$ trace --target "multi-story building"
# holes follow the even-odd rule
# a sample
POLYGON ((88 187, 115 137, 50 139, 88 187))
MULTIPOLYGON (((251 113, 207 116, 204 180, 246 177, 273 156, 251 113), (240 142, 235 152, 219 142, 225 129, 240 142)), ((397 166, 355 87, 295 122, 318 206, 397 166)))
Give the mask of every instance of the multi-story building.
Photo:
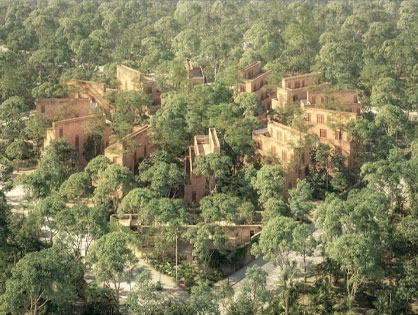
MULTIPOLYGON (((256 152, 265 157, 271 157, 280 161, 287 174, 286 181, 288 188, 292 188, 297 179, 301 179, 305 177, 307 173, 310 160, 307 135, 286 124, 275 119, 273 118, 268 119, 267 128, 253 131, 253 139, 255 142, 257 147, 256 152)), ((296 119, 303 119, 301 116, 296 119)))
POLYGON ((268 92, 262 87, 266 84, 270 71, 262 69, 261 60, 247 66, 240 72, 240 76, 242 80, 242 83, 239 83, 236 87, 236 93, 244 92, 256 94, 261 102, 264 111, 270 110, 271 102, 271 98, 268 92))
POLYGON ((198 201, 209 192, 210 183, 215 179, 204 176, 195 174, 193 170, 194 168, 194 162, 197 157, 212 154, 220 154, 220 145, 216 131, 214 128, 209 128, 209 135, 199 135, 194 137, 194 145, 189 147, 189 155, 185 159, 185 167, 186 181, 184 187, 184 198, 187 202, 194 203, 198 201))
MULTIPOLYGON (((79 155, 80 165, 85 166, 87 162, 84 156, 84 145, 87 141, 89 136, 92 135, 88 131, 86 127, 90 120, 93 120, 97 117, 94 115, 85 116, 57 121, 52 122, 52 127, 47 129, 47 135, 44 144, 46 147, 52 140, 61 139, 66 139, 70 145, 79 155)), ((102 139, 103 143, 107 143, 111 133, 111 128, 106 128, 102 135, 102 139)))
POLYGON ((310 162, 309 157, 309 139, 317 144, 320 143, 328 145, 336 152, 340 153, 344 157, 346 166, 351 167, 356 153, 356 147, 347 131, 347 125, 358 118, 361 111, 361 105, 358 101, 357 92, 353 90, 339 91, 332 91, 329 83, 320 83, 318 72, 308 74, 283 78, 282 87, 278 88, 277 98, 272 101, 272 108, 300 107, 301 115, 292 119, 302 119, 298 125, 303 127, 303 133, 281 121, 274 118, 269 120, 267 129, 253 131, 253 138, 257 144, 257 152, 264 156, 269 156, 277 158, 288 172, 287 182, 289 187, 293 187, 298 178, 303 178, 308 171, 310 162))
MULTIPOLYGON (((137 70, 128 67, 123 65, 117 65, 117 80, 120 82, 119 91, 125 92, 128 91, 137 90, 142 91, 149 95, 153 101, 153 105, 156 107, 161 105, 161 92, 158 90, 157 81, 155 80, 153 75, 147 75, 137 70)), ((151 108, 151 113, 153 110, 151 108)))
POLYGON ((125 136, 122 140, 112 144, 108 146, 105 150, 105 156, 109 158, 109 160, 116 164, 122 165, 127 167, 135 174, 137 174, 139 162, 143 159, 148 158, 152 150, 152 146, 150 140, 150 126, 136 126, 131 133, 125 136))
POLYGON ((187 78, 190 83, 192 86, 205 84, 206 81, 203 72, 202 68, 199 66, 194 66, 190 60, 191 59, 186 59, 185 63, 185 67, 187 72, 187 78))
POLYGON ((37 113, 42 114, 46 116, 53 121, 63 119, 80 117, 90 115, 90 110, 97 107, 97 103, 92 103, 89 98, 46 98, 44 99, 38 99, 35 101, 37 113))
MULTIPOLYGON (((282 86, 277 87, 277 95, 272 99, 271 104, 272 109, 283 108, 291 106, 295 104, 298 105, 300 100, 307 98, 307 90, 313 87, 320 85, 324 85, 320 83, 320 73, 310 73, 306 74, 298 75, 282 78, 282 86)), ((326 82, 325 85, 328 85, 326 82)))

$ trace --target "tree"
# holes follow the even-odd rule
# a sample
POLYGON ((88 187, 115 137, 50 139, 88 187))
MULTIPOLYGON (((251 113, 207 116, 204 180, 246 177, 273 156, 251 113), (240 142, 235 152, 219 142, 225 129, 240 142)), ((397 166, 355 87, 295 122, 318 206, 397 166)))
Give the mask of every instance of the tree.
POLYGON ((303 223, 295 227, 293 231, 293 236, 295 248, 295 251, 303 256, 304 272, 304 281, 306 284, 307 278, 307 271, 306 256, 311 256, 316 248, 316 242, 312 235, 314 231, 312 227, 305 223, 303 223))
POLYGON ((381 127, 385 130, 387 135, 393 136, 397 139, 399 132, 404 137, 408 129, 409 125, 409 120, 407 114, 404 113, 403 110, 396 106, 392 105, 383 105, 376 116, 376 125, 381 127))
POLYGON ((289 200, 290 210, 294 216, 298 217, 303 222, 305 216, 310 214, 313 207, 312 200, 312 190, 310 184, 305 180, 297 180, 297 187, 289 191, 289 200))
POLYGON ((79 172, 71 175, 61 186, 59 191, 62 196, 69 200, 77 201, 82 197, 88 194, 90 186, 90 179, 88 174, 84 172, 79 172))
POLYGON ((57 232, 56 230, 57 226, 57 217, 60 212, 66 212, 68 209, 64 200, 61 195, 57 194, 58 193, 54 193, 46 198, 40 200, 36 207, 36 208, 40 213, 44 221, 44 225, 48 228, 50 236, 50 244, 53 244, 53 239, 57 232))
POLYGON ((289 206, 284 202, 282 198, 277 199, 275 198, 270 198, 264 203, 263 219, 262 219, 264 224, 265 224, 274 218, 278 216, 288 216, 290 213, 289 206))
POLYGON ((158 199, 158 193, 151 190, 147 188, 134 188, 122 199, 121 203, 118 208, 118 213, 129 213, 133 214, 141 212, 148 204, 151 200, 158 199))
POLYGON ((154 283, 152 281, 151 275, 149 271, 142 271, 138 276, 134 288, 129 292, 128 296, 127 307, 131 313, 140 314, 148 314, 158 307, 158 304, 161 303, 162 296, 157 291, 157 285, 154 283))
POLYGON ((195 310, 197 314, 202 315, 215 315, 220 314, 218 302, 218 299, 216 295, 212 290, 209 285, 208 279, 205 281, 200 281, 197 286, 192 287, 191 291, 190 302, 190 306, 195 310))
POLYGON ((84 256, 87 256, 89 248, 94 241, 98 239, 108 231, 107 217, 108 215, 106 210, 103 206, 89 207, 83 204, 77 205, 70 208, 66 211, 62 211, 57 214, 56 219, 57 223, 56 224, 59 235, 59 240, 65 243, 69 248, 73 249, 75 256, 80 258, 82 255, 82 248, 84 248, 84 256))
POLYGON ((93 270, 97 281, 114 290, 115 294, 116 302, 119 303, 120 292, 121 288, 121 283, 126 275, 129 268, 130 268, 138 261, 129 246, 134 244, 132 237, 126 233, 120 232, 112 232, 101 237, 92 247, 89 254, 88 259, 93 265, 93 270))
POLYGON ((194 228, 188 230, 186 236, 189 241, 193 244, 193 256, 197 257, 200 263, 201 263, 206 267, 210 266, 211 262, 211 259, 215 249, 222 249, 225 241, 225 236, 220 226, 215 224, 200 223, 194 228))
POLYGON ((141 182, 149 187, 153 191, 164 197, 175 196, 181 184, 184 180, 184 174, 175 163, 168 163, 161 161, 157 161, 156 163, 140 174, 140 178, 141 182))
POLYGON ((208 190, 212 193, 216 191, 217 187, 217 181, 219 181, 226 178, 228 174, 231 167, 231 161, 229 157, 221 154, 210 153, 212 154, 203 155, 199 156, 195 159, 193 172, 197 175, 201 175, 206 177, 206 186, 208 190))
POLYGON ((75 279, 82 277, 80 263, 69 253, 63 250, 64 249, 51 248, 26 254, 13 268, 11 278, 7 280, 5 293, 1 296, 3 312, 8 313, 27 313, 35 315, 41 313, 45 308, 47 304, 64 305, 76 298, 76 284, 75 279))
POLYGON ((261 204, 264 204, 268 199, 273 198, 280 199, 284 188, 284 173, 283 168, 279 165, 264 165, 257 173, 257 177, 254 186, 259 196, 259 200, 261 204))
POLYGON ((35 154, 36 157, 39 157, 43 143, 46 133, 47 128, 49 127, 51 123, 48 118, 44 115, 43 115, 37 113, 28 119, 25 126, 24 132, 28 140, 32 140, 34 144, 35 154))
POLYGON ((99 178, 100 177, 100 173, 105 171, 107 167, 111 164, 110 160, 105 156, 103 155, 99 155, 97 156, 91 160, 89 162, 85 168, 84 171, 89 175, 90 179, 92 182, 96 182, 99 178))
POLYGON ((358 234, 346 234, 333 241, 327 249, 327 252, 330 258, 334 260, 339 264, 341 271, 345 272, 346 276, 346 286, 349 310, 351 311, 355 296, 361 284, 369 278, 378 277, 381 275, 380 261, 382 253, 382 248, 371 239, 358 234))
POLYGON ((237 110, 239 114, 245 117, 252 116, 257 116, 262 113, 261 103, 259 99, 258 100, 258 96, 252 93, 238 93, 234 98, 234 103, 238 105, 238 109, 237 110))
POLYGON ((22 161, 30 156, 30 151, 29 153, 30 148, 28 144, 23 140, 19 139, 13 142, 8 146, 7 147, 5 152, 8 158, 13 161, 16 166, 16 170, 19 171, 19 167, 22 161))
POLYGON ((120 202, 129 190, 133 182, 133 176, 130 170, 126 167, 115 164, 111 164, 104 171, 100 173, 100 179, 97 187, 94 192, 93 200, 99 204, 109 205, 115 211, 118 207, 120 202))
POLYGON ((252 248, 252 252, 257 256, 263 255, 264 259, 272 260, 273 263, 281 267, 282 271, 286 270, 290 265, 289 255, 291 250, 294 248, 293 241, 293 231, 298 224, 293 219, 281 216, 277 216, 268 222, 261 232, 259 244, 252 248))
POLYGON ((267 281, 267 273, 259 266, 256 264, 247 269, 246 271, 244 283, 241 288, 238 294, 238 300, 242 299, 244 296, 247 298, 255 305, 257 312, 263 313, 265 303, 269 300, 271 296, 270 292, 266 289, 267 281))
POLYGON ((205 197, 200 200, 200 206, 201 214, 204 219, 207 223, 211 222, 215 222, 225 220, 231 222, 236 222, 238 218, 237 217, 239 207, 241 203, 239 199, 228 194, 222 193, 217 193, 205 197))

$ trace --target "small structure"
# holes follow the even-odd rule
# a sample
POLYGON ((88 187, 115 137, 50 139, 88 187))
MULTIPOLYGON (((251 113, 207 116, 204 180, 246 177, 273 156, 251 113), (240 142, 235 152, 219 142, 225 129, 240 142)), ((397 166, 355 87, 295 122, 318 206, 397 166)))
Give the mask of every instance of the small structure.
POLYGON ((90 115, 90 110, 97 107, 97 103, 92 103, 89 98, 44 98, 42 99, 38 99, 35 101, 36 109, 37 113, 43 114, 53 121, 61 119, 69 118, 73 118, 90 115))
POLYGON ((90 99, 91 103, 97 103, 106 108, 110 108, 110 103, 105 96, 107 88, 105 83, 89 81, 77 80, 71 80, 65 80, 65 85, 66 85, 70 95, 70 97, 75 98, 86 98, 90 99))
POLYGON ((132 173, 137 174, 140 160, 144 159, 148 157, 152 151, 152 146, 150 140, 150 126, 140 126, 134 127, 134 131, 125 136, 122 140, 108 146, 105 150, 105 156, 111 161, 116 164, 120 165, 125 166, 130 169, 132 173))
POLYGON ((187 77, 189 81, 192 86, 205 84, 206 81, 203 72, 202 68, 199 66, 194 66, 190 60, 191 59, 186 59, 185 63, 185 67, 187 72, 187 77))
POLYGON ((209 128, 209 134, 196 136, 194 138, 194 145, 189 147, 189 155, 185 157, 185 167, 186 181, 184 187, 184 198, 187 202, 194 203, 198 201, 209 192, 209 188, 207 182, 214 181, 214 179, 199 175, 194 174, 193 170, 195 158, 199 156, 207 155, 212 153, 216 154, 220 154, 220 146, 217 134, 215 128, 209 128))
MULTIPOLYGON (((52 123, 52 127, 47 129, 47 136, 44 143, 45 148, 52 140, 61 139, 66 139, 70 145, 79 155, 79 159, 82 166, 85 166, 87 163, 83 154, 84 150, 84 145, 90 135, 86 129, 85 126, 89 121, 96 118, 95 114, 76 118, 72 118, 64 120, 56 121, 52 123)), ((103 143, 107 143, 111 132, 111 128, 106 128, 102 136, 103 143)))
POLYGON ((135 90, 142 91, 147 94, 152 98, 154 106, 161 106, 161 93, 158 89, 157 82, 154 78, 154 74, 147 75, 137 70, 128 67, 123 65, 117 65, 117 79, 120 83, 119 90, 122 92, 131 91, 135 90))
POLYGON ((269 94, 263 87, 266 83, 266 80, 270 73, 269 71, 262 69, 261 60, 247 66, 241 71, 240 75, 244 83, 239 83, 236 88, 236 92, 240 93, 244 92, 256 94, 262 104, 263 110, 266 111, 270 109, 271 103, 271 98, 269 94))

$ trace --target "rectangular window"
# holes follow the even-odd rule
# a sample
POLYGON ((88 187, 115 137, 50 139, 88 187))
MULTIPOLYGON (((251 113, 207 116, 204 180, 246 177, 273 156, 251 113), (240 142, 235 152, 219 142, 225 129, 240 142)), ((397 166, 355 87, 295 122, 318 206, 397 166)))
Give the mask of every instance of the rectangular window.
POLYGON ((324 97, 321 96, 321 104, 325 103, 324 102, 324 97))
POLYGON ((295 83, 295 88, 300 88, 300 82, 298 81, 296 82, 295 83))
POLYGON ((282 132, 281 131, 277 131, 277 135, 276 135, 278 140, 281 141, 282 141, 282 132))
POLYGON ((294 102, 298 100, 298 95, 293 95, 293 100, 294 102))
POLYGON ((288 82, 288 88, 291 88, 291 82, 288 82))
POLYGON ((317 114, 317 123, 323 124, 324 122, 324 115, 320 114, 317 114))
POLYGON ((45 113, 45 105, 42 105, 41 108, 41 113, 45 113))
POLYGON ((79 151, 79 137, 77 134, 75 137, 75 150, 78 151, 79 151))
POLYGON ((327 138, 327 130, 325 129, 320 129, 320 137, 323 138, 327 138))
POLYGON ((63 136, 63 128, 59 128, 59 137, 62 138, 63 136))
POLYGON ((313 106, 316 102, 316 98, 314 95, 311 99, 311 104, 313 104, 313 106))
POLYGON ((311 121, 311 113, 307 113, 306 121, 309 122, 311 121))
POLYGON ((354 97, 354 103, 358 103, 358 98, 356 94, 354 97))
POLYGON ((336 131, 335 134, 335 140, 342 140, 343 136, 343 135, 342 131, 336 131))
POLYGON ((192 202, 196 202, 196 192, 194 191, 192 191, 192 202))
POLYGON ((306 81, 302 80, 302 87, 305 87, 305 82, 306 81))
POLYGON ((282 151, 282 160, 283 162, 287 162, 287 152, 286 151, 282 151))

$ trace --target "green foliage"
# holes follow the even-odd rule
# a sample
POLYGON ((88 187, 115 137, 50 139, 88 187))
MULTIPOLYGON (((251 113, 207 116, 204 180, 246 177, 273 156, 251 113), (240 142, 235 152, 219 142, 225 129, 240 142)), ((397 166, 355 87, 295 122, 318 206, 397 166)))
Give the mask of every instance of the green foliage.
POLYGON ((197 314, 206 315, 215 315, 220 314, 218 302, 218 299, 216 295, 209 286, 209 282, 207 281, 202 281, 196 286, 191 288, 190 306, 195 310, 197 314))
POLYGON ((103 155, 99 155, 97 156, 91 160, 89 162, 85 168, 84 170, 89 176, 91 180, 91 181, 95 181, 99 179, 100 173, 105 171, 105 170, 110 164, 111 163, 109 159, 103 155))
POLYGON ((293 215, 303 220, 305 216, 309 215, 313 207, 312 200, 312 189, 309 183, 305 180, 298 180, 297 187, 289 191, 289 200, 290 210, 293 215))
POLYGON ((217 193, 205 197, 200 200, 200 206, 201 214, 204 219, 206 223, 221 221, 225 220, 231 222, 237 222, 237 216, 241 202, 240 202, 239 198, 223 193, 217 193))
POLYGON ((118 213, 131 213, 133 214, 141 212, 148 204, 151 200, 158 199, 158 194, 155 192, 147 188, 135 188, 130 191, 123 199, 118 209, 118 213))
POLYGON ((84 172, 78 172, 80 173, 75 173, 70 176, 61 186, 59 191, 61 195, 65 197, 66 199, 71 200, 77 201, 82 197, 88 194, 90 186, 90 179, 88 174, 84 172))
POLYGON ((254 183, 254 186, 259 196, 259 200, 261 204, 267 203, 268 199, 273 198, 280 199, 282 193, 284 189, 284 176, 285 174, 283 168, 279 165, 264 165, 257 173, 256 179, 254 183))

